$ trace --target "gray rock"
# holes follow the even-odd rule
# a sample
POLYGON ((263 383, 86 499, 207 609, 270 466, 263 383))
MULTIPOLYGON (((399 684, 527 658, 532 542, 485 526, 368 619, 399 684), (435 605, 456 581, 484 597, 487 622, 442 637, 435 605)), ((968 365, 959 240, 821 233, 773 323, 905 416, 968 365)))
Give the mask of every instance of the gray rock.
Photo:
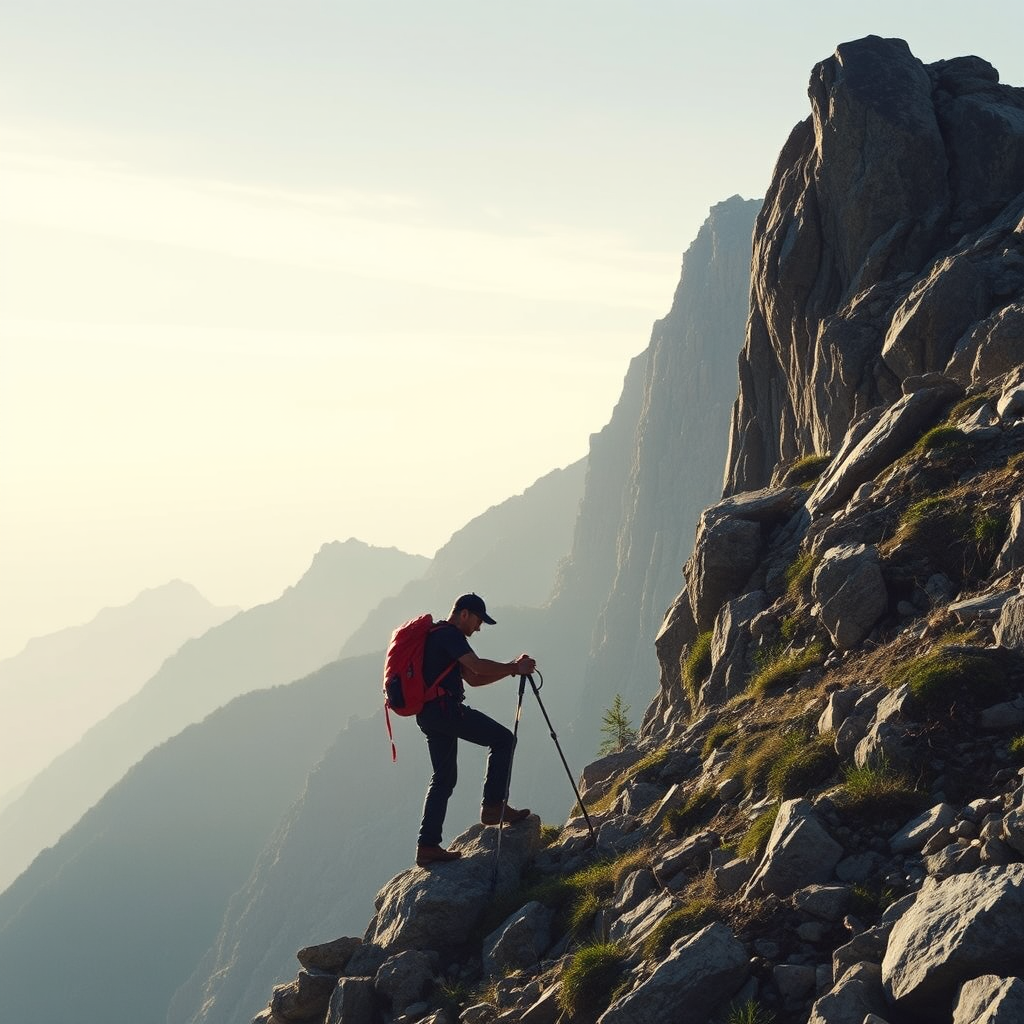
POLYGON ((300 964, 305 968, 339 972, 343 971, 354 953, 362 944, 362 938, 342 937, 323 944, 307 946, 297 952, 296 956, 300 964))
POLYGON ((831 992, 817 1000, 813 1005, 807 1024, 863 1024, 867 1015, 885 1013, 888 1009, 881 981, 881 969, 874 963, 861 963, 854 966, 841 977, 831 992))
POLYGON ((497 1016, 498 1010, 493 1004, 487 1003, 478 1003, 465 1008, 462 1012, 459 1019, 461 1024, 488 1024, 497 1016))
POLYGON ((964 600, 951 603, 948 609, 961 623, 984 622, 989 622, 997 619, 1009 598, 1013 596, 1016 591, 1009 588, 992 593, 988 593, 964 600))
POLYGON ((433 980, 435 968, 437 964, 437 954, 409 950, 397 954, 387 959, 378 971, 374 981, 375 990, 389 1001, 394 1013, 399 1014, 406 1010, 409 1006, 421 1000, 427 987, 433 980))
POLYGON ((845 760, 853 756, 859 743, 864 739, 871 725, 871 720, 868 716, 850 715, 842 723, 835 735, 834 749, 839 756, 845 760))
POLYGON ((1019 652, 1024 652, 1024 593, 1018 593, 1008 599, 1004 605, 993 631, 995 640, 998 645, 1019 652))
POLYGON ((642 943, 664 916, 672 910, 675 905, 673 897, 668 893, 658 890, 634 908, 619 915, 611 924, 609 930, 609 938, 613 941, 627 940, 635 946, 642 943))
POLYGON ((913 906, 894 924, 883 963, 883 980, 888 996, 909 1013, 926 1016, 930 1013, 947 1014, 960 984, 982 974, 998 973, 1012 978, 1024 972, 1024 947, 1020 940, 1020 923, 1024 909, 1024 863, 1000 867, 985 867, 938 882, 926 881, 913 906))
POLYGON ((870 632, 888 606, 888 594, 879 564, 877 548, 860 543, 832 548, 825 552, 813 575, 811 590, 813 599, 817 604, 818 615, 838 650, 845 651, 859 644, 870 632))
POLYGON ((980 728, 991 731, 1005 731, 1019 728, 1024 722, 1024 699, 1018 698, 1013 701, 1000 703, 984 709, 979 713, 978 721, 980 728))
POLYGON ((561 984, 557 983, 544 991, 537 1000, 518 1016, 514 1018, 515 1024, 554 1024, 563 1015, 558 1001, 561 990, 561 984))
POLYGON ((962 391, 954 382, 946 380, 941 383, 906 394, 884 411, 876 423, 842 460, 835 459, 818 482, 807 501, 807 509, 813 518, 836 509, 845 503, 860 484, 871 479, 904 451, 932 423, 940 408, 962 391))
POLYGON ((711 629, 721 606, 742 592, 761 555, 763 526, 786 522, 802 505, 807 495, 799 486, 781 489, 764 490, 735 495, 705 510, 700 517, 693 550, 684 572, 692 617, 700 630, 711 629))
POLYGON ((866 736, 854 748, 854 760, 858 768, 887 761, 894 765, 903 765, 911 758, 906 743, 906 728, 887 721, 876 720, 869 729, 866 736))
POLYGON ((617 911, 624 912, 634 908, 656 891, 658 886, 654 873, 650 869, 642 868, 631 872, 624 881, 616 897, 614 906, 617 911))
POLYGON ((832 958, 833 978, 840 979, 855 965, 863 963, 881 964, 893 925, 889 924, 874 927, 852 937, 850 941, 834 950, 832 958))
POLYGON ((536 901, 527 904, 517 911, 483 941, 483 962, 485 974, 489 977, 501 976, 535 965, 551 943, 550 930, 552 911, 536 901))
POLYGON ((926 855, 924 859, 925 871, 936 879, 943 879, 955 875, 973 872, 981 863, 981 842, 959 839, 933 854, 926 855))
POLYGON ((928 840, 938 831, 951 825, 955 819, 956 811, 950 804, 939 803, 909 822, 889 839, 889 848, 893 853, 902 854, 920 851, 928 840))
POLYGON ((1009 978, 988 974, 966 981, 961 988, 954 1009, 953 1024, 1020 1024, 1024 1019, 1024 980, 1018 977, 1009 978))
POLYGON ((705 867, 709 852, 721 844, 721 836, 711 831, 703 831, 688 838, 664 852, 655 865, 656 876, 663 879, 668 879, 683 871, 698 869, 705 867))
POLYGON ((749 622, 768 605, 766 594, 759 589, 724 604, 716 616, 712 634, 711 657, 711 670, 701 689, 701 707, 712 707, 724 702, 745 688, 747 680, 747 658, 751 640, 749 622))
POLYGON ((764 856, 746 890, 748 896, 771 893, 784 898, 810 883, 823 883, 831 880, 833 869, 843 855, 843 849, 825 830, 809 801, 799 799, 784 802, 781 806, 773 827, 764 856))
POLYGON ((366 1024, 374 1019, 375 1012, 373 979, 369 978, 341 978, 331 997, 324 1024, 366 1024))
POLYGON ((1008 535, 1006 540, 996 559, 993 569, 994 574, 1001 575, 1024 565, 1024 499, 1017 498, 1011 505, 1008 535))
POLYGON ((858 854, 842 859, 835 867, 835 876, 844 883, 857 884, 865 881, 876 871, 883 859, 877 854, 868 852, 858 854))
POLYGON ((813 966, 784 964, 776 966, 773 970, 773 980, 783 998, 790 1001, 802 1000, 814 990, 816 981, 816 970, 813 966))
POLYGON ((339 980, 333 973, 302 969, 294 981, 274 987, 269 1009, 275 1017, 285 1021, 305 1021, 314 1016, 321 1015, 326 1011, 333 992, 339 980))
POLYGON ((845 720, 852 712, 855 705, 862 694, 861 689, 854 687, 837 690, 828 695, 825 709, 819 717, 817 724, 818 734, 837 731, 845 720))
POLYGON ((685 1007, 688 1016, 695 1020, 704 1020, 719 1005, 727 1001, 746 980, 748 973, 747 952, 726 925, 716 922, 674 944, 669 954, 658 966, 652 975, 627 994, 615 1001, 599 1019, 599 1024, 660 1024, 677 1016, 680 1007, 685 1007))
POLYGON ((754 869, 754 864, 749 860, 742 858, 735 857, 725 863, 712 868, 716 886, 724 895, 732 895, 748 884, 754 869))
MULTIPOLYGON (((463 851, 463 859, 442 865, 434 870, 413 869, 396 876, 378 894, 376 916, 369 940, 391 953, 407 949, 444 950, 466 941, 492 898, 491 885, 499 830, 476 825, 457 837, 452 846, 463 851)), ((532 859, 540 846, 540 819, 532 814, 527 820, 503 830, 497 893, 507 892, 517 885, 524 865, 532 859)))
POLYGON ((1017 854, 1024 856, 1024 808, 1018 806, 1007 812, 1003 819, 1002 838, 1017 854))
POLYGON ((793 896, 794 904, 799 911, 826 922, 836 922, 842 919, 850 900, 850 887, 843 885, 812 885, 796 891, 793 896))

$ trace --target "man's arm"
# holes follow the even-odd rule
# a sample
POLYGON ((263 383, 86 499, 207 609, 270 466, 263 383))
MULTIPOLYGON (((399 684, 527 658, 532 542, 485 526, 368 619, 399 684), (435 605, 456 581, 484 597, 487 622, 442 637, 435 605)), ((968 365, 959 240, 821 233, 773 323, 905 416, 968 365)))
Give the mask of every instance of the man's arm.
POLYGON ((473 687, 487 685, 508 676, 529 675, 534 671, 536 664, 535 660, 524 654, 513 662, 505 663, 479 658, 474 652, 468 652, 458 659, 462 669, 464 681, 473 687))

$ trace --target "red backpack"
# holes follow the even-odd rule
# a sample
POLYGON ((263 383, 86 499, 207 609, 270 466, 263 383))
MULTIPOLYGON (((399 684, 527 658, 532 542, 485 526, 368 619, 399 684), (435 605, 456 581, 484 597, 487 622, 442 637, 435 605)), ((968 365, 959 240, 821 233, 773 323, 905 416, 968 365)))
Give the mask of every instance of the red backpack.
POLYGON ((390 710, 403 718, 418 715, 425 704, 439 697, 440 683, 456 665, 455 660, 428 687, 423 676, 423 663, 427 634, 447 623, 434 623, 431 614, 425 614, 401 624, 393 632, 385 655, 383 690, 387 730, 391 744, 393 762, 397 757, 390 720, 390 710))

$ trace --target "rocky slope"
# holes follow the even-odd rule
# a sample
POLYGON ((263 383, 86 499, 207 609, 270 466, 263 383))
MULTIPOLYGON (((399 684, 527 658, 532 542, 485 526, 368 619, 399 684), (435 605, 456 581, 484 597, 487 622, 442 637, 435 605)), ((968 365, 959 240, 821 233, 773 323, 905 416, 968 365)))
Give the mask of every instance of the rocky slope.
POLYGON ((505 832, 499 862, 495 831, 473 826, 454 841, 464 860, 430 870, 406 870, 382 888, 366 933, 302 948, 297 979, 275 989, 258 1022, 602 1022, 739 1021, 784 1024, 1018 1024, 1024 1017, 1024 948, 1018 936, 1024 893, 1024 350, 1024 91, 999 85, 995 71, 976 57, 921 65, 901 41, 870 38, 842 46, 811 73, 812 117, 785 144, 754 237, 752 306, 733 424, 727 497, 702 514, 684 583, 656 638, 661 684, 636 744, 586 767, 582 777, 595 838, 581 815, 548 830, 535 818, 505 832))

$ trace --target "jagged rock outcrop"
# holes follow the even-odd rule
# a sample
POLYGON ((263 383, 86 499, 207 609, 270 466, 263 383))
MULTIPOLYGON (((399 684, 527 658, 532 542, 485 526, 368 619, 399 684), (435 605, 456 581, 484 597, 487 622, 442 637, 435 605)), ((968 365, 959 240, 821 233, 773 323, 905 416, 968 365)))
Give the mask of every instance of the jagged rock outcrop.
POLYGON ((1018 224, 1024 214, 1024 90, 999 84, 997 71, 977 56, 922 64, 902 40, 869 37, 842 45, 813 71, 809 88, 812 116, 796 127, 784 147, 755 229, 750 322, 740 365, 740 389, 733 416, 727 494, 766 486, 776 465, 813 453, 835 453, 853 421, 873 408, 891 406, 906 379, 930 371, 946 372, 963 383, 982 382, 1018 364, 1024 256, 1018 224))

